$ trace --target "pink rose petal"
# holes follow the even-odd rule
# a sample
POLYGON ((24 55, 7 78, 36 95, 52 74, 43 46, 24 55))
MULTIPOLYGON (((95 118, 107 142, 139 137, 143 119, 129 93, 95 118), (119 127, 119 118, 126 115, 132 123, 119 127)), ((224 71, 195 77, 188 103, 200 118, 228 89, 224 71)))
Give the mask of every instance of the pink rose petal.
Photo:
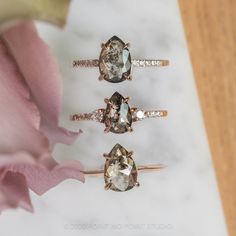
POLYGON ((2 176, 0 176, 0 183, 5 179, 5 175, 10 172, 13 173, 21 173, 26 179, 28 187, 36 193, 41 195, 50 189, 66 179, 69 178, 75 179, 84 182, 84 177, 82 173, 83 168, 81 164, 77 161, 69 161, 59 164, 50 156, 44 156, 40 158, 36 161, 34 157, 26 153, 20 152, 15 154, 1 155, 0 158, 0 173, 2 173, 2 176))
POLYGON ((49 125, 47 121, 43 119, 41 122, 41 128, 40 126, 41 131, 45 134, 50 141, 51 145, 53 145, 56 143, 63 143, 69 145, 71 145, 78 136, 79 135, 82 133, 82 130, 79 130, 79 132, 73 132, 61 127, 59 127, 56 125, 51 124, 49 125))
POLYGON ((20 70, 25 80, 31 91, 34 100, 39 108, 41 115, 41 127, 43 132, 45 132, 49 140, 52 145, 57 142, 67 143, 71 144, 79 134, 79 132, 72 133, 58 127, 59 117, 61 108, 62 90, 62 80, 59 68, 53 55, 49 47, 42 41, 38 35, 34 25, 32 22, 26 22, 12 28, 4 33, 4 40, 6 41, 7 45, 15 59, 20 70), (51 135, 46 131, 52 130, 51 135))
POLYGON ((62 89, 62 79, 59 70, 58 66, 52 53, 50 48, 40 39, 38 35, 35 27, 32 22, 26 22, 13 27, 5 32, 3 36, 7 43, 7 45, 11 51, 21 72, 32 92, 35 101, 41 112, 49 121, 57 123, 59 116, 61 107, 62 89))
POLYGON ((32 210, 28 189, 29 187, 38 194, 42 194, 62 181, 68 178, 73 178, 84 182, 82 167, 78 161, 71 161, 59 164, 52 158, 52 148, 55 143, 59 142, 70 144, 75 140, 79 133, 69 131, 58 126, 61 103, 62 82, 57 65, 49 49, 38 36, 32 23, 25 23, 15 27, 4 34, 0 39, 0 133, 0 211, 7 208, 14 208, 19 206, 30 211, 32 210))
POLYGON ((0 183, 0 212, 8 208, 14 208, 21 207, 26 210, 32 212, 33 208, 30 200, 28 187, 26 181, 25 177, 22 174, 18 173, 11 172, 7 172, 4 178, 0 183))
POLYGON ((0 39, 0 125, 1 123, 0 130, 1 133, 0 138, 0 153, 13 153, 23 149, 37 156, 49 150, 49 142, 45 135, 38 131, 40 122, 40 116, 39 111, 33 102, 29 101, 29 96, 30 92, 25 84, 21 75, 2 41, 0 39))
MULTIPOLYGON (((49 169, 41 165, 35 166, 28 166, 20 165, 13 168, 13 170, 19 171, 19 172, 24 174, 26 177, 28 185, 30 188, 32 190, 36 193, 40 195, 41 195, 64 180, 69 178, 78 180, 82 182, 84 182, 84 176, 82 173, 83 168, 79 163, 78 161, 68 161, 64 163, 61 163, 59 166, 56 162, 51 164, 55 167, 49 169)), ((49 159, 53 162, 53 158, 49 159)))

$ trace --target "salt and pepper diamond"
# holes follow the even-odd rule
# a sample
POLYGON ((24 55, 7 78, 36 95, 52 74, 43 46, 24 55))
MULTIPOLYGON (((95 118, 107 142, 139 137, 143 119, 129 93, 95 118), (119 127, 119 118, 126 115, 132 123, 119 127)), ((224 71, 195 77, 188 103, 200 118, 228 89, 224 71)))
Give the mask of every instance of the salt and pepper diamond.
POLYGON ((106 127, 105 132, 109 132, 110 131, 114 133, 124 133, 128 131, 132 131, 132 117, 131 110, 128 104, 129 97, 125 98, 120 94, 116 91, 111 97, 110 99, 104 99, 107 104, 107 105, 104 116, 104 122, 106 127))
POLYGON ((109 189, 114 191, 123 192, 131 189, 135 186, 139 186, 139 183, 137 181, 137 175, 138 175, 136 166, 134 161, 132 157, 133 152, 129 152, 123 147, 119 144, 116 144, 113 148, 109 154, 103 154, 106 159, 104 170, 105 189, 109 189))
POLYGON ((125 44, 121 39, 116 36, 113 36, 112 38, 108 40, 105 44, 102 44, 102 48, 99 61, 100 78, 98 79, 102 80, 104 79, 107 81, 114 83, 118 83, 123 81, 127 79, 131 79, 131 67, 132 63, 131 60, 131 56, 128 48, 130 44, 125 44))

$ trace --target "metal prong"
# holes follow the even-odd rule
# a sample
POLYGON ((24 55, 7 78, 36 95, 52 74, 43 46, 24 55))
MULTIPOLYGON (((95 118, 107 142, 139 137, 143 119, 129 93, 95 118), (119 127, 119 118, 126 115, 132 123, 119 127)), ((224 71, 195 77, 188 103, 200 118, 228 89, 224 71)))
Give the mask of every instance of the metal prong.
POLYGON ((113 183, 106 183, 104 188, 105 190, 109 190, 112 184, 113 183))
POLYGON ((104 101, 107 105, 108 104, 112 105, 112 104, 108 98, 105 98, 104 101))
POLYGON ((104 129, 104 133, 109 133, 110 131, 110 127, 107 127, 104 129))
POLYGON ((100 75, 98 79, 100 81, 104 80, 104 76, 102 75, 100 75))
POLYGON ((106 49, 107 48, 105 43, 101 43, 101 47, 102 49, 106 49))
POLYGON ((136 187, 140 187, 140 183, 138 182, 136 182, 135 185, 136 187))
POLYGON ((130 75, 125 78, 130 81, 134 78, 130 75))
POLYGON ((103 156, 103 157, 107 159, 111 158, 109 154, 108 153, 104 153, 103 156))
POLYGON ((124 48, 130 48, 131 44, 130 43, 126 43, 124 48))
POLYGON ((133 151, 129 151, 128 154, 128 156, 132 156, 133 155, 133 151))
POLYGON ((118 109, 118 106, 117 106, 111 102, 108 98, 105 98, 104 101, 105 103, 111 105, 113 109, 118 109))
POLYGON ((132 98, 129 96, 125 98, 124 102, 127 102, 132 98))
POLYGON ((133 128, 131 127, 129 127, 127 128, 129 132, 133 132, 133 128))

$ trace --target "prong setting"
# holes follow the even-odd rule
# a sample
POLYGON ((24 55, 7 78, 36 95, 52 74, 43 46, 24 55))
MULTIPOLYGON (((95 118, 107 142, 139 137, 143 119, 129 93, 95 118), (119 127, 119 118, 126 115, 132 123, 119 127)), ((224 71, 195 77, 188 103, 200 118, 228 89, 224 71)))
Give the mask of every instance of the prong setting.
POLYGON ((111 157, 108 153, 104 153, 103 156, 103 157, 107 159, 111 158, 111 157))
POLYGON ((124 48, 130 48, 131 46, 131 42, 130 44, 129 42, 125 44, 124 48))
POLYGON ((103 49, 107 49, 106 44, 105 43, 101 43, 101 48, 103 49))
POLYGON ((106 104, 112 105, 112 104, 108 98, 105 98, 104 101, 106 104))
POLYGON ((127 128, 129 132, 133 132, 133 128, 131 127, 129 127, 127 128))
POLYGON ((110 128, 112 127, 107 127, 104 129, 104 133, 109 133, 110 132, 110 128))
POLYGON ((126 80, 132 81, 131 80, 133 79, 132 75, 128 75, 130 76, 126 76, 126 80))
POLYGON ((100 75, 98 79, 99 81, 103 81, 105 79, 103 75, 100 75))
POLYGON ((112 184, 113 183, 106 183, 104 187, 105 190, 109 190, 111 188, 112 184))
POLYGON ((129 157, 132 157, 134 152, 133 151, 129 151, 128 154, 129 157))
POLYGON ((131 100, 131 97, 129 96, 125 98, 124 101, 125 102, 127 103, 128 102, 131 100))

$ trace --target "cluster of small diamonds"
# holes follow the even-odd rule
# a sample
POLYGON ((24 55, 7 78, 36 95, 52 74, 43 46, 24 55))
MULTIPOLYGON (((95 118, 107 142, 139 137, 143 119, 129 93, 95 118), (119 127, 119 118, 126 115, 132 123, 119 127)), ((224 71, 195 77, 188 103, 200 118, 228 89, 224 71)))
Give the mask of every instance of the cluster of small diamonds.
POLYGON ((99 60, 77 60, 73 61, 73 67, 97 67, 99 64, 99 60))
POLYGON ((168 65, 168 61, 164 60, 140 60, 134 59, 136 60, 132 60, 132 65, 138 67, 142 67, 157 66, 157 67, 162 66, 168 65))
POLYGON ((151 118, 162 117, 167 116, 167 111, 163 110, 157 110, 145 111, 140 109, 134 108, 132 110, 132 115, 133 121, 140 121, 146 118, 151 118))
POLYGON ((152 118, 159 117, 163 117, 167 115, 167 111, 146 111, 145 114, 147 117, 152 118))
POLYGON ((104 109, 100 109, 96 110, 91 113, 76 114, 71 116, 71 120, 75 121, 88 120, 92 120, 102 123, 104 119, 104 109))
POLYGON ((101 123, 105 122, 104 121, 104 117, 105 109, 100 109, 93 111, 91 114, 91 119, 101 123))

